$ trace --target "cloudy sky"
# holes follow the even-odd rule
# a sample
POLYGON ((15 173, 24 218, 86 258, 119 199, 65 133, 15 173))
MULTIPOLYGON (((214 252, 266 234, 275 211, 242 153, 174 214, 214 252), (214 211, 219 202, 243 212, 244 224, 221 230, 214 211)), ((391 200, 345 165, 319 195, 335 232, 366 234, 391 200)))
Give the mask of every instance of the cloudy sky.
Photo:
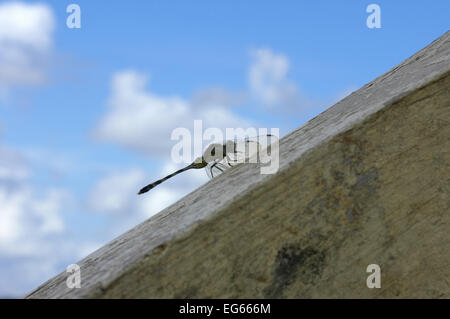
POLYGON ((181 167, 170 159, 171 150, 176 141, 171 140, 171 132, 178 127, 192 129, 194 120, 203 120, 203 128, 252 127, 280 128, 281 136, 298 127, 345 96, 393 67, 447 31, 450 5, 448 1, 376 1, 381 8, 381 29, 369 29, 366 25, 368 1, 224 1, 94 1, 0 1, 0 296, 21 296, 112 239, 158 212, 208 180, 204 171, 191 171, 178 176, 143 196, 136 196, 137 189, 181 167), (72 2, 81 7, 81 29, 68 29, 66 8, 72 2))

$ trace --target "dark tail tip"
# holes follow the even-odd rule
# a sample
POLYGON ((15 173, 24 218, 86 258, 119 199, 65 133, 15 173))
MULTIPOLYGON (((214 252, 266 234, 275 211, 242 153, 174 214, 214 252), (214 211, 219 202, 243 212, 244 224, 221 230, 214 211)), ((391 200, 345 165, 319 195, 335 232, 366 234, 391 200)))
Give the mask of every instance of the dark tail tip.
POLYGON ((137 194, 139 195, 143 194, 147 192, 154 187, 153 186, 152 184, 150 185, 148 185, 143 188, 140 190, 139 191, 137 194))

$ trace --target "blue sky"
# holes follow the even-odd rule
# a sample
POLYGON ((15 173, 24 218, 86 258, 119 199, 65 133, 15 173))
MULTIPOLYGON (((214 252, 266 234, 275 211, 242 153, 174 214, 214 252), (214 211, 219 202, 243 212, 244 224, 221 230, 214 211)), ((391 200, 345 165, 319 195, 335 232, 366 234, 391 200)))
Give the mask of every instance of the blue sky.
POLYGON ((151 216, 208 180, 205 173, 194 171, 181 175, 142 197, 136 197, 136 190, 180 166, 171 162, 170 151, 175 142, 170 139, 170 131, 179 126, 190 128, 194 119, 202 119, 206 126, 229 127, 244 125, 280 128, 281 136, 298 127, 348 94, 392 68, 448 31, 449 1, 195 1, 57 1, 0 1, 0 295, 17 296, 22 295, 117 236, 151 216), (368 29, 366 7, 373 2, 381 7, 381 29, 368 29), (72 2, 81 7, 81 29, 68 29, 66 8, 72 2))

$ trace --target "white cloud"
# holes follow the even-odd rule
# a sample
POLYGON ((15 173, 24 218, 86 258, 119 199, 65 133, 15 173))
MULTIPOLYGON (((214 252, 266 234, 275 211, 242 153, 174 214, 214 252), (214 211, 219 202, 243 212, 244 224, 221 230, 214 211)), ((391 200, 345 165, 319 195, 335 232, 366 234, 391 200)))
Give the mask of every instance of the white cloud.
POLYGON ((24 158, 19 152, 0 146, 0 180, 7 181, 15 181, 22 180, 28 177, 30 172, 26 164, 26 160, 24 158))
POLYGON ((55 23, 55 19, 52 11, 49 6, 42 4, 29 4, 18 2, 7 2, 0 5, 0 94, 6 95, 11 87, 22 85, 38 85, 46 82, 46 62, 51 52, 53 39, 52 38, 55 23))
POLYGON ((64 206, 70 196, 67 191, 60 189, 48 189, 44 191, 37 191, 25 183, 10 187, 8 181, 2 179, 0 182, 0 256, 28 256, 41 253, 45 245, 43 243, 46 237, 52 235, 62 233, 65 227, 61 213, 64 206))
POLYGON ((260 113, 269 110, 277 112, 281 118, 289 118, 292 114, 301 115, 305 118, 311 117, 331 104, 329 100, 311 100, 304 96, 296 85, 288 78, 289 66, 289 61, 286 55, 275 53, 269 48, 253 50, 252 54, 253 60, 248 71, 249 92, 236 94, 219 87, 204 89, 199 91, 190 99, 185 99, 175 96, 159 96, 146 88, 148 77, 134 70, 123 71, 112 75, 112 92, 108 102, 108 109, 106 113, 101 119, 94 132, 94 136, 101 140, 116 143, 126 148, 159 158, 168 158, 172 147, 176 142, 170 139, 172 131, 176 128, 183 127, 193 132, 193 121, 197 119, 203 120, 203 130, 209 127, 221 128, 224 133, 226 128, 248 127, 255 126, 254 122, 245 119, 240 116, 230 107, 248 102, 249 96, 267 108, 255 110, 260 113))
MULTIPOLYGON (((208 181, 207 175, 204 169, 193 169, 182 173, 171 178, 140 197, 138 203, 137 211, 146 218, 150 217, 172 204, 185 195, 198 187, 208 181)), ((183 165, 175 165, 169 161, 162 169, 158 175, 154 175, 152 181, 147 177, 144 183, 140 185, 139 189, 144 186, 158 179, 168 175, 180 169, 183 165)))
POLYGON ((99 180, 91 190, 87 205, 90 211, 108 214, 108 226, 110 237, 114 237, 119 235, 155 214, 175 201, 179 195, 176 191, 167 189, 166 190, 163 186, 153 191, 151 197, 145 196, 138 196, 137 191, 149 182, 143 171, 135 169, 130 169, 125 171, 116 172, 106 176, 99 180))
POLYGON ((204 170, 191 170, 180 174, 166 181, 149 192, 139 196, 137 194, 138 190, 146 185, 179 169, 181 166, 175 165, 170 162, 163 166, 160 173, 154 174, 150 174, 138 169, 133 168, 115 172, 104 177, 95 184, 91 190, 87 205, 90 211, 109 214, 110 229, 113 236, 117 236, 133 227, 148 218, 156 214, 208 180, 207 176, 204 170))
POLYGON ((275 111, 283 117, 288 118, 293 114, 299 117, 307 119, 323 111, 328 107, 334 104, 352 92, 352 88, 345 89, 335 97, 315 100, 311 99, 302 93, 301 89, 294 82, 289 79, 288 75, 290 67, 290 63, 288 57, 279 53, 274 53, 270 48, 262 48, 251 51, 252 63, 248 71, 248 81, 250 96, 269 110, 275 111))
POLYGON ((71 193, 64 189, 48 187, 42 188, 33 186, 30 179, 32 175, 28 159, 20 152, 0 145, 0 283, 0 296, 10 295, 16 297, 34 288, 45 280, 61 271, 68 263, 72 263, 81 257, 79 253, 85 253, 95 247, 93 243, 87 242, 85 238, 74 241, 67 229, 64 217, 65 211, 71 207, 73 200, 71 193))
POLYGON ((141 170, 135 169, 131 169, 127 171, 114 173, 101 179, 93 188, 90 194, 89 202, 89 206, 93 211, 111 214, 130 214, 135 213, 130 210, 136 200, 137 191, 143 186, 141 186, 145 181, 145 173, 141 170))
POLYGON ((49 238, 45 241, 39 241, 43 247, 39 249, 37 254, 25 254, 9 256, 1 256, 0 287, 0 297, 11 297, 20 298, 50 278, 65 270, 68 265, 74 263, 100 247, 99 243, 93 242, 84 242, 57 238, 49 238))
POLYGON ((147 77, 136 71, 125 71, 114 74, 112 81, 112 94, 109 100, 109 108, 107 113, 101 120, 95 132, 95 136, 100 139, 114 142, 131 149, 155 156, 168 157, 174 142, 170 139, 172 131, 179 127, 192 128, 194 120, 199 119, 203 120, 203 128, 216 127, 225 130, 226 127, 246 127, 251 124, 234 113, 216 97, 214 105, 205 105, 205 101, 194 103, 176 96, 168 97, 159 96, 146 90, 147 77))
POLYGON ((140 200, 139 207, 139 211, 142 216, 148 218, 156 214, 165 208, 172 204, 181 197, 182 193, 178 190, 172 189, 168 187, 162 186, 158 188, 155 188, 150 196, 146 196, 138 199, 140 200))
POLYGON ((29 46, 40 51, 48 49, 52 45, 51 33, 54 27, 53 14, 47 5, 41 4, 28 4, 17 2, 7 2, 0 5, 0 40, 14 42, 29 46))
POLYGON ((46 255, 41 257, 35 256, 28 258, 29 257, 11 258, 2 258, 2 266, 0 274, 0 296, 14 298, 22 298, 25 294, 56 274, 64 269, 60 265, 56 260, 56 258, 47 258, 50 257, 46 255))
POLYGON ((193 122, 198 119, 202 120, 203 130, 210 127, 220 128, 225 135, 225 128, 248 128, 252 123, 235 114, 229 105, 238 105, 246 98, 244 94, 235 94, 220 88, 212 88, 199 91, 190 99, 185 99, 175 96, 160 96, 147 89, 148 77, 134 70, 126 70, 113 75, 111 84, 112 92, 108 102, 108 110, 101 120, 94 133, 98 139, 113 142, 130 149, 167 160, 160 173, 150 174, 138 169, 130 169, 110 174, 98 181, 91 189, 87 206, 93 211, 110 214, 115 234, 119 234, 157 213, 208 180, 205 170, 193 170, 185 172, 165 182, 146 194, 138 196, 136 192, 144 186, 181 168, 184 164, 176 165, 170 160, 171 149, 176 142, 171 140, 172 131, 179 127, 185 127, 193 133, 193 122))
POLYGON ((284 104, 290 104, 299 98, 298 90, 292 82, 288 80, 287 76, 289 69, 289 61, 287 57, 281 54, 275 54, 269 49, 259 49, 252 52, 253 62, 249 69, 248 76, 249 85, 251 93, 257 100, 268 106, 278 106, 284 104))
POLYGON ((179 166, 169 163, 162 168, 161 172, 153 176, 139 169, 132 168, 107 175, 98 181, 91 190, 88 202, 89 209, 96 212, 114 215, 121 219, 121 215, 129 219, 134 215, 140 218, 147 218, 157 213, 169 205, 189 191, 207 181, 207 176, 204 170, 192 170, 178 175, 160 185, 150 192, 142 196, 138 196, 137 193, 142 187, 158 179, 168 175, 179 169, 179 166))

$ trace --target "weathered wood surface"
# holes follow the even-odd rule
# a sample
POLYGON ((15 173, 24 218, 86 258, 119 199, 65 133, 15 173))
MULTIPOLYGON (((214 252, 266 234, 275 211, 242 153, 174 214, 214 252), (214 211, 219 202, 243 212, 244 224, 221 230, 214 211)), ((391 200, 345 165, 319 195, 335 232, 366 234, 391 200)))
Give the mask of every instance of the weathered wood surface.
POLYGON ((374 80, 285 137, 280 142, 280 171, 273 175, 260 175, 258 166, 246 164, 235 168, 208 183, 80 261, 82 289, 69 289, 66 285, 67 273, 63 272, 31 292, 29 298, 94 298, 232 297, 243 298, 284 297, 293 298, 328 297, 450 297, 450 124, 450 31, 427 47, 385 74, 374 80), (381 268, 382 280, 380 289, 368 289, 366 285, 366 266, 377 263, 381 268))

